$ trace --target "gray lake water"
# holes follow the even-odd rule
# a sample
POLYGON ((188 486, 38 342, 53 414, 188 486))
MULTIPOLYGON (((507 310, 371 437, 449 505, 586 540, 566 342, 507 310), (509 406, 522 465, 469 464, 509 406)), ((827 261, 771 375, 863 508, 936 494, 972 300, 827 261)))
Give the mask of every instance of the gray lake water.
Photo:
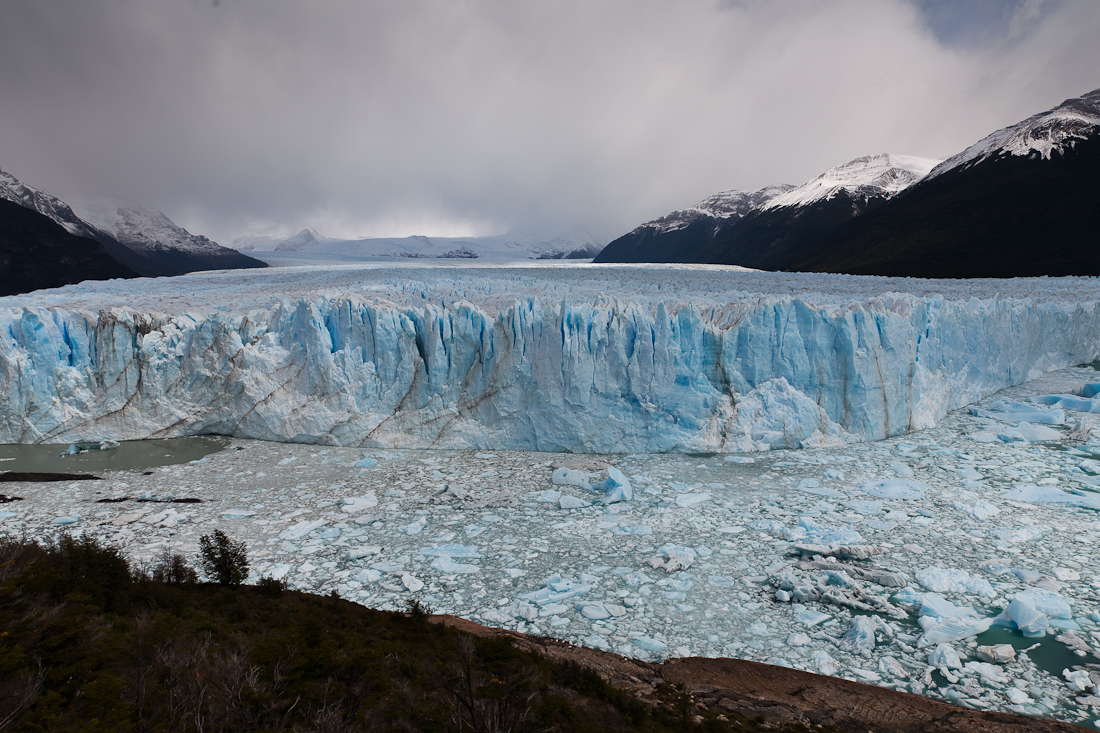
POLYGON ((92 448, 76 455, 63 455, 71 444, 0 444, 0 472, 92 473, 123 470, 131 471, 187 463, 224 450, 230 443, 230 439, 222 436, 196 436, 179 438, 131 441, 122 441, 117 448, 99 451, 97 443, 80 443, 75 445, 92 448))

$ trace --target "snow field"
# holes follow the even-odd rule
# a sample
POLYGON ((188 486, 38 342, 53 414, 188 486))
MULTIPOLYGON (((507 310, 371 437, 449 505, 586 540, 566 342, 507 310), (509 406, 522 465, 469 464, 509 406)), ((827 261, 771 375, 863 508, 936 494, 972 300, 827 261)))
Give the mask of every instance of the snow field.
POLYGON ((152 280, 85 284, 0 300, 0 442, 44 442, 161 437, 214 433, 246 438, 341 446, 603 452, 736 451, 823 446, 878 439, 931 427, 947 412, 1049 370, 1090 361, 1100 352, 1099 282, 1085 278, 1008 281, 932 281, 740 272, 718 267, 408 267, 236 271, 152 280))
POLYGON ((0 532, 41 538, 62 529, 97 535, 137 559, 152 559, 165 548, 194 556, 199 536, 218 528, 248 544, 253 583, 262 574, 286 579, 294 588, 339 595, 373 607, 399 608, 412 596, 442 612, 647 659, 692 655, 741 657, 879 684, 970 705, 1084 722, 1100 713, 1095 674, 1100 646, 1100 514, 1100 429, 1085 442, 1076 442, 1100 417, 1057 407, 1056 395, 1074 394, 1100 379, 1092 369, 1066 369, 995 395, 917 435, 826 448, 744 455, 696 454, 574 455, 511 451, 369 450, 241 441, 196 463, 156 468, 153 475, 111 471, 103 482, 10 485, 24 500, 0 505, 0 532), (1021 406, 1045 418, 1056 439, 1032 441, 1019 434, 1021 406), (200 498, 202 503, 140 503, 140 498, 200 498))

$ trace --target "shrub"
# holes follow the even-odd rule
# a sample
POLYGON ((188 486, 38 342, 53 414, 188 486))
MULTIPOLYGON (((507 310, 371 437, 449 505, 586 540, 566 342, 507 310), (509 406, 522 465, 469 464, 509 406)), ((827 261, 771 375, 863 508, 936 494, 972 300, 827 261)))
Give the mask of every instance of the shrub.
POLYGON ((268 576, 262 576, 257 583, 257 587, 264 596, 277 597, 284 591, 288 589, 288 582, 284 579, 278 579, 268 576))
POLYGON ((212 535, 203 535, 200 539, 201 567, 207 577, 223 585, 240 585, 247 576, 249 568, 245 542, 233 542, 222 530, 215 530, 212 535))

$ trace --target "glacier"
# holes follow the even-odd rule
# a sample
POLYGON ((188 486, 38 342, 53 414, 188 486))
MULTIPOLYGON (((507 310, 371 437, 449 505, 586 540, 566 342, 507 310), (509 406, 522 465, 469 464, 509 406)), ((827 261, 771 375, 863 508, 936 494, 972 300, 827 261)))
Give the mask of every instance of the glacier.
POLYGON ((1001 281, 934 281, 750 272, 705 266, 409 267, 286 268, 272 271, 204 273, 177 278, 86 284, 0 299, 0 443, 45 443, 219 434, 276 441, 379 448, 504 449, 585 452, 727 452, 822 446, 884 438, 934 426, 947 412, 1053 369, 1091 361, 1100 355, 1100 314, 1096 279, 1072 278, 1001 281))

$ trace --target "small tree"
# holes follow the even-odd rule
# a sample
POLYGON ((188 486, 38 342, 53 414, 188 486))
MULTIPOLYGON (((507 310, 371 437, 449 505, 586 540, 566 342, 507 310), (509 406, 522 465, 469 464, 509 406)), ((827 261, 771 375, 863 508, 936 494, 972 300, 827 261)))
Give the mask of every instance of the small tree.
POLYGON ((176 585, 197 582, 197 572, 187 564, 183 556, 177 553, 173 553, 166 547, 152 569, 152 580, 176 585))
POLYGON ((233 542, 222 530, 215 530, 212 535, 204 535, 200 538, 201 566, 205 575, 223 585, 240 585, 247 576, 249 568, 245 542, 233 542))

